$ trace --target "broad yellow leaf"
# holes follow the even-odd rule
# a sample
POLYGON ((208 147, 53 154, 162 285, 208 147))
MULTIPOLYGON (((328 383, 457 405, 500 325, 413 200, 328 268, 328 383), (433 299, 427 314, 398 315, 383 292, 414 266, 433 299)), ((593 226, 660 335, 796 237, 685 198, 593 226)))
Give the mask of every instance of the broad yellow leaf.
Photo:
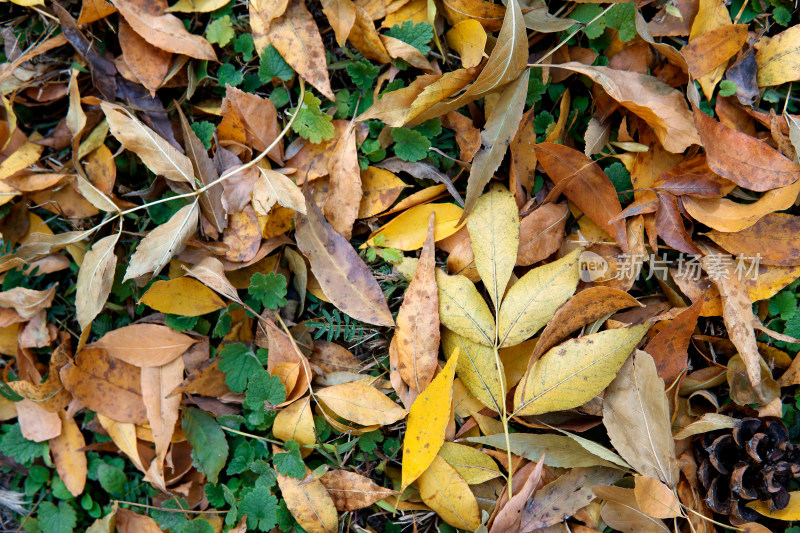
POLYGON ((498 317, 498 334, 500 346, 513 346, 531 337, 551 319, 559 307, 574 293, 580 276, 578 260, 581 250, 575 250, 568 255, 556 261, 530 271, 509 289, 503 301, 498 317))
POLYGON ((308 471, 306 477, 300 480, 277 473, 277 480, 284 500, 289 510, 300 525, 309 533, 335 533, 338 529, 338 513, 332 499, 324 485, 308 471))
POLYGON ((502 475, 498 466, 494 460, 488 455, 475 448, 461 444, 449 442, 445 442, 439 451, 438 455, 442 458, 460 474, 468 484, 479 484, 502 475))
POLYGON ((49 445, 58 474, 71 494, 77 497, 82 493, 85 486, 87 475, 87 462, 86 455, 82 448, 86 445, 85 440, 74 418, 67 416, 66 411, 62 410, 58 415, 61 419, 62 430, 60 435, 50 440, 49 445))
POLYGON ((360 202, 358 217, 359 219, 374 216, 386 210, 391 206, 407 185, 394 174, 387 170, 376 167, 369 167, 361 172, 361 184, 363 191, 363 195, 360 202))
POLYGON ((758 500, 748 503, 747 506, 761 514, 770 518, 779 520, 790 521, 800 520, 800 491, 789 492, 790 498, 789 504, 784 509, 777 511, 770 511, 769 506, 769 502, 763 502, 758 500))
POLYGON ((117 262, 117 257, 113 251, 119 237, 118 233, 103 238, 96 242, 91 249, 85 256, 78 274, 76 296, 77 319, 82 329, 85 329, 100 312, 105 304, 112 288, 117 262))
POLYGON ((286 407, 277 414, 273 423, 273 433, 275 437, 284 441, 293 440, 301 445, 300 451, 304 457, 311 453, 312 449, 305 446, 312 446, 316 441, 316 436, 312 412, 310 405, 310 397, 306 397, 286 407))
POLYGON ((499 371, 505 371, 501 361, 499 370, 493 348, 476 343, 445 328, 442 333, 442 345, 445 356, 449 357, 456 352, 460 354, 456 369, 458 377, 472 394, 487 407, 498 413, 502 413, 502 407, 505 400, 505 392, 499 371))
POLYGON ((453 396, 453 381, 459 353, 454 353, 443 369, 417 398, 409 411, 408 423, 403 445, 402 476, 402 489, 408 486, 428 469, 444 442, 446 429, 450 421, 453 396))
POLYGON ((457 23, 447 32, 446 37, 447 42, 450 47, 459 53, 463 68, 470 68, 479 65, 482 60, 487 41, 487 37, 486 33, 479 21, 472 19, 468 19, 457 23))
POLYGON ((0 180, 3 180, 15 173, 25 169, 38 161, 44 149, 44 146, 31 142, 27 142, 0 163, 0 180))
POLYGON ((375 388, 362 382, 350 382, 340 384, 317 391, 316 397, 324 402, 329 409, 344 419, 363 425, 371 425, 375 424, 384 425, 392 424, 405 417, 406 411, 375 388))
POLYGON ((187 277, 181 277, 170 280, 157 280, 140 299, 138 303, 143 303, 155 310, 164 313, 191 317, 199 316, 219 310, 226 306, 225 302, 213 291, 197 280, 187 277))
POLYGON ((528 374, 519 385, 515 397, 516 414, 531 415, 563 410, 579 406, 588 401, 605 389, 614 378, 622 365, 649 328, 649 324, 605 331, 569 340, 550 350, 532 365, 528 374))
POLYGON ((104 348, 110 356, 140 368, 149 367, 159 367, 168 363, 181 356, 190 346, 196 342, 192 337, 175 331, 169 327, 157 324, 140 323, 127 326, 110 331, 94 343, 94 347, 104 348))
POLYGON ((757 79, 759 87, 779 85, 800 79, 800 26, 795 25, 768 39, 762 38, 767 43, 757 42, 756 62, 758 66, 757 79))
POLYGON ((519 220, 517 206, 514 198, 504 186, 497 184, 477 200, 474 208, 467 219, 467 227, 470 237, 476 268, 495 306, 498 310, 515 265, 519 246, 519 220))
POLYGON ((201 13, 207 13, 219 9, 229 3, 225 0, 180 0, 165 10, 165 12, 201 13))
POLYGON ((434 240, 439 241, 455 233, 460 227, 459 220, 463 212, 461 208, 454 204, 425 204, 410 208, 373 233, 363 247, 375 244, 375 238, 380 235, 384 238, 379 246, 395 248, 406 251, 416 250, 422 247, 427 234, 427 225, 431 213, 435 213, 434 240))
POLYGON ((417 483, 422 500, 446 522, 456 528, 473 531, 481 524, 480 511, 475 497, 465 480, 442 457, 434 456, 429 468, 420 476, 417 483))
POLYGON ((128 456, 128 457, 139 470, 144 473, 145 469, 140 458, 137 445, 136 428, 134 424, 128 423, 118 422, 105 416, 98 412, 96 415, 101 425, 107 432, 110 437, 120 450, 128 456))
POLYGON ((260 175, 253 188, 253 206, 258 214, 267 215, 272 207, 277 203, 282 206, 304 214, 307 212, 302 192, 292 180, 280 172, 259 167, 260 175))
POLYGON ((663 483, 657 479, 646 476, 636 475, 634 493, 638 507, 646 514, 652 517, 663 519, 681 516, 681 505, 675 493, 663 483))
POLYGON ((468 339, 486 346, 493 346, 495 338, 495 321, 488 306, 471 281, 462 275, 449 276, 439 269, 436 269, 436 280, 439 291, 439 310, 440 320, 442 324, 456 333, 468 339))

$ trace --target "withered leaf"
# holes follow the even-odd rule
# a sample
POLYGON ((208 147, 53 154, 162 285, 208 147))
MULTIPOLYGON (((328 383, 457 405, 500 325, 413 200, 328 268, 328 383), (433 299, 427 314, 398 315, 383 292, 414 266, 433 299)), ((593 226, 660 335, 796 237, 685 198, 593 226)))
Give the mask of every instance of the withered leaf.
POLYGON ((393 490, 384 488, 376 484, 369 478, 350 471, 337 469, 329 471, 320 477, 319 481, 324 485, 332 499, 338 511, 343 512, 365 508, 380 500, 398 494, 393 490))

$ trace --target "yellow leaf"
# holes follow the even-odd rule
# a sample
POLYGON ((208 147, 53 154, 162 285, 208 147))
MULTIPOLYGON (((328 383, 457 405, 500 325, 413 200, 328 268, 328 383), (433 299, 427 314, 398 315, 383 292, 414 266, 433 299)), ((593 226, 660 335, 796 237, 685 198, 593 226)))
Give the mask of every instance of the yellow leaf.
POLYGON ((406 411, 375 388, 360 382, 349 382, 322 389, 316 393, 316 397, 323 402, 333 412, 345 419, 363 425, 371 425, 375 424, 384 425, 392 424, 405 417, 406 411))
MULTIPOLYGON (((445 328, 442 333, 442 345, 445 356, 449 357, 456 352, 460 353, 456 371, 458 377, 472 394, 484 405, 498 413, 502 412, 502 407, 505 397, 493 349, 484 345, 475 343, 445 328)), ((502 362, 500 370, 503 371, 502 362)))
POLYGON ((481 524, 479 508, 476 499, 465 480, 442 457, 434 456, 430 467, 419 477, 418 484, 421 499, 447 523, 457 528, 473 531, 481 524))
POLYGON ((191 317, 199 316, 219 310, 225 307, 225 302, 213 291, 197 280, 187 277, 181 277, 171 280, 157 280, 140 299, 138 303, 143 303, 155 310, 164 313, 191 317))
POLYGON ((0 163, 0 180, 4 180, 15 173, 23 170, 32 165, 38 161, 44 149, 44 146, 31 142, 26 142, 6 159, 0 163))
POLYGON ((305 446, 312 446, 316 441, 316 436, 312 412, 310 406, 310 397, 306 397, 288 406, 279 412, 275 418, 273 425, 273 433, 275 437, 284 441, 293 440, 301 445, 300 451, 304 457, 311 453, 312 449, 305 446))
POLYGON ((440 450, 438 455, 442 458, 460 474, 469 485, 478 484, 495 478, 501 475, 500 469, 491 457, 475 448, 461 444, 449 442, 445 442, 440 450))
POLYGON ((775 519, 787 521, 791 521, 800 520, 800 491, 789 492, 790 498, 789 504, 784 509, 777 511, 770 511, 768 502, 758 500, 748 503, 747 506, 765 516, 775 519))
POLYGON ((439 291, 439 311, 441 324, 462 336, 468 339, 486 346, 493 346, 495 338, 495 321, 488 306, 471 281, 462 275, 449 276, 439 269, 436 269, 436 280, 439 291))
MULTIPOLYGON (((693 21, 689 38, 690 43, 711 31, 721 27, 730 25, 732 21, 728 10, 723 3, 718 0, 700 0, 698 12, 693 21)), ((716 85, 722 78, 726 69, 727 63, 720 65, 707 73, 699 77, 698 80, 705 94, 710 98, 716 85)))
POLYGON ((467 226, 475 258, 475 264, 479 274, 497 310, 499 307, 515 265, 519 246, 519 220, 517 206, 513 196, 502 185, 496 184, 490 188, 489 192, 478 199, 472 212, 467 219, 467 226))
POLYGON ((277 203, 282 206, 304 214, 306 213, 305 201, 302 192, 290 178, 279 172, 259 167, 260 175, 254 186, 252 199, 255 210, 262 215, 267 215, 272 207, 277 203))
POLYGON ((86 445, 85 440, 76 422, 72 417, 68 417, 65 410, 61 410, 57 415, 61 418, 62 430, 60 435, 50 440, 49 444, 59 476, 71 494, 76 497, 84 491, 87 475, 87 462, 86 455, 82 448, 86 445))
POLYGON ((138 452, 136 432, 135 424, 131 423, 118 422, 107 417, 98 412, 96 415, 101 425, 107 432, 113 441, 122 452, 126 454, 133 463, 141 472, 146 472, 138 452))
POLYGON ((402 478, 402 489, 408 486, 428 469, 444 442, 446 429, 450 421, 453 396, 453 382, 456 366, 459 356, 457 352, 452 355, 443 369, 417 398, 409 411, 408 423, 403 445, 402 478))
POLYGON ((167 12, 200 13, 205 13, 214 11, 226 5, 229 1, 225 0, 179 0, 179 1, 164 11, 167 12))
POLYGON ((574 292, 580 277, 578 258, 580 254, 579 249, 558 260, 530 271, 509 289, 504 299, 498 315, 498 329, 499 345, 504 347, 513 346, 531 337, 551 319, 557 310, 574 292))
POLYGON ((800 79, 800 26, 794 25, 768 40, 763 37, 756 45, 757 49, 756 60, 758 66, 757 79, 759 87, 779 85, 800 79))
POLYGON ((589 335, 576 339, 571 339, 550 350, 532 365, 527 375, 520 384, 515 395, 516 414, 531 415, 564 410, 579 406, 593 398, 609 385, 630 354, 649 328, 649 323, 628 328, 615 329, 589 335))
POLYGON ((413 207, 393 219, 388 223, 374 232, 364 246, 375 245, 375 237, 381 234, 384 238, 381 246, 407 251, 416 250, 422 247, 426 237, 428 221, 431 213, 435 213, 434 240, 439 241, 453 234, 461 227, 458 222, 462 214, 462 209, 454 204, 426 204, 413 207))
POLYGON ((301 527, 310 533, 336 533, 338 529, 338 514, 333 501, 322 483, 308 472, 306 477, 300 480, 277 473, 277 479, 282 495, 290 511, 301 527))
POLYGON ((360 203, 358 217, 359 219, 374 216, 384 211, 390 207, 401 193, 403 189, 408 186, 394 174, 387 170, 376 167, 369 167, 361 172, 361 182, 363 193, 360 203))
POLYGON ((469 19, 460 22, 447 32, 446 37, 447 42, 450 47, 459 53, 463 68, 470 68, 479 65, 483 58, 487 40, 486 32, 478 21, 473 19, 469 19))

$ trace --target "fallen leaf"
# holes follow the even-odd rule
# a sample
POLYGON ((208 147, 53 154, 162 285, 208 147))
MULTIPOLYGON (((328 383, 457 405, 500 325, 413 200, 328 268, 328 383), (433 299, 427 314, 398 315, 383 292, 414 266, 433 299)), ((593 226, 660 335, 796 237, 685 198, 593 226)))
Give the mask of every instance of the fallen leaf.
POLYGON ((305 193, 308 215, 295 214, 296 226, 296 239, 301 250, 310 261, 312 270, 326 296, 342 311, 355 318, 364 322, 391 327, 394 323, 383 293, 374 277, 347 240, 334 230, 325 219, 313 200, 310 191, 305 193))
POLYGON ((181 395, 167 396, 183 381, 184 361, 180 357, 159 367, 146 367, 141 369, 141 388, 148 419, 156 450, 156 455, 150 465, 145 478, 161 490, 166 492, 166 483, 164 479, 164 464, 179 415, 181 395))
POLYGON ((284 500, 291 514, 303 528, 310 533, 334 533, 338 531, 338 513, 332 498, 320 480, 314 478, 308 471, 306 477, 300 480, 277 473, 277 481, 284 500))
POLYGON ((671 430, 670 413, 667 398, 664 393, 664 383, 658 376, 654 361, 648 353, 638 349, 625 363, 605 393, 603 407, 603 422, 608 432, 612 444, 619 454, 640 474, 658 479, 671 488, 677 484, 679 472, 671 430))
MULTIPOLYGON (((445 440, 445 431, 451 419, 451 410, 453 398, 453 382, 456 364, 460 356, 456 352, 450 358, 444 368, 415 400, 408 413, 409 418, 403 444, 402 479, 401 485, 404 489, 421 476, 436 461, 438 452, 445 440)), ((435 482, 436 475, 432 472, 433 476, 425 481, 426 486, 432 488, 430 482, 435 482)), ((439 470, 446 474, 447 469, 441 468, 439 470)), ((443 459, 439 458, 442 463, 446 464, 443 459)))
POLYGON ((301 191, 291 179, 276 171, 259 167, 261 177, 256 181, 253 191, 253 206, 258 213, 267 216, 275 203, 306 215, 305 201, 301 191))
POLYGON ((760 257, 760 264, 790 266, 800 263, 800 241, 796 236, 800 228, 799 218, 792 215, 780 213, 769 213, 748 228, 737 232, 721 232, 714 229, 705 235, 726 251, 735 256, 760 257))
POLYGON ((442 333, 442 348, 447 358, 451 357, 453 353, 460 353, 455 373, 467 388, 480 402, 497 413, 501 413, 506 391, 502 379, 503 364, 495 357, 493 349, 482 344, 475 343, 445 328, 442 333))
POLYGON ((737 54, 747 39, 747 25, 741 24, 727 24, 710 30, 703 33, 696 38, 690 40, 689 44, 682 49, 681 53, 685 59, 692 77, 697 79, 711 72, 721 66, 726 66, 728 61, 737 54))
POLYGON ((392 424, 405 417, 406 411, 375 388, 361 382, 349 382, 325 388, 316 392, 316 397, 324 402, 330 410, 345 419, 365 426, 377 424, 382 425, 392 424))
POLYGON ((652 76, 598 66, 588 66, 575 62, 568 62, 557 66, 586 75, 601 86, 612 98, 641 118, 651 127, 665 149, 674 153, 681 153, 693 144, 702 144, 683 95, 652 76))
POLYGON ((48 289, 40 291, 21 287, 16 287, 6 291, 0 292, 0 307, 8 309, 13 309, 18 313, 21 318, 26 319, 32 318, 41 311, 50 307, 55 296, 56 284, 48 289))
POLYGON ((545 259, 558 250, 564 238, 564 230, 569 213, 567 203, 547 203, 542 205, 530 214, 521 219, 519 229, 520 240, 516 266, 529 266, 545 259))
POLYGON ((132 423, 128 423, 118 422, 105 416, 100 413, 96 413, 99 422, 117 446, 133 463, 142 473, 146 472, 139 454, 137 445, 136 426, 132 423))
POLYGON ((783 510, 770 510, 768 502, 763 502, 758 500, 748 503, 747 506, 760 514, 773 519, 788 521, 794 521, 800 519, 800 491, 789 492, 790 499, 788 504, 783 510))
POLYGON ((613 380, 620 368, 649 328, 649 323, 628 328, 609 330, 569 340, 551 349, 537 360, 531 367, 526 377, 517 388, 514 401, 517 414, 528 415, 564 410, 582 405, 604 390, 613 380))
POLYGON ((139 368, 112 357, 102 348, 87 348, 78 353, 74 363, 69 363, 61 369, 60 376, 65 388, 80 402, 91 409, 116 421, 142 424, 147 422, 146 410, 142 398, 140 381, 141 372, 139 368))
POLYGON ((556 311, 574 292, 579 280, 579 250, 575 250, 565 257, 530 271, 517 281, 506 294, 498 315, 498 345, 504 347, 513 346, 531 337, 551 319, 556 311))
POLYGON ((310 405, 310 398, 303 398, 286 407, 277 414, 273 423, 273 433, 275 437, 285 442, 289 440, 293 440, 301 445, 301 453, 306 455, 312 451, 304 446, 313 446, 316 442, 316 435, 313 417, 310 405))
POLYGON ((18 421, 22 435, 25 439, 37 442, 44 442, 58 437, 62 432, 62 424, 59 413, 47 411, 31 400, 25 399, 14 403, 18 421))
POLYGON ((146 41, 157 48, 173 53, 186 55, 198 59, 216 61, 217 57, 210 43, 202 37, 188 32, 180 19, 170 14, 154 15, 136 3, 129 0, 111 0, 129 25, 146 41))
POLYGON ((744 133, 732 129, 712 118, 699 109, 695 109, 694 114, 696 124, 706 150, 708 165, 713 171, 742 187, 761 192, 791 185, 800 178, 800 166, 766 144, 744 133))
POLYGON ((116 359, 141 368, 150 367, 160 367, 180 357, 196 341, 187 335, 179 333, 168 327, 156 324, 148 324, 144 323, 126 326, 110 331, 93 343, 93 347, 104 349, 107 354, 116 359))
POLYGON ((481 524, 479 507, 475 497, 464 479, 441 457, 434 455, 429 467, 421 473, 417 482, 421 499, 446 522, 456 528, 473 531, 481 524))
POLYGON ((169 70, 172 53, 161 49, 151 44, 132 29, 123 17, 119 22, 119 41, 125 63, 132 71, 145 88, 149 90, 151 95, 155 96, 155 91, 160 87, 169 70))
POLYGON ((408 251, 421 248, 427 236, 427 224, 431 214, 435 214, 434 233, 434 241, 439 241, 453 234, 461 227, 459 220, 463 212, 461 208, 453 204, 426 204, 413 207, 407 210, 374 232, 365 244, 374 245, 376 236, 380 235, 384 238, 382 246, 408 251))
POLYGON ((455 24, 446 34, 446 38, 448 45, 459 54, 463 68, 469 68, 478 66, 482 60, 487 40, 487 35, 483 28, 477 20, 473 19, 467 19, 455 24))
POLYGON ((365 508, 376 502, 397 494, 396 491, 379 486, 367 477, 345 470, 336 469, 328 471, 318 479, 324 485, 336 508, 340 513, 365 508))
POLYGON ((476 449, 466 445, 449 442, 445 442, 440 449, 438 453, 439 457, 443 458, 470 485, 479 484, 502 475, 499 468, 493 459, 488 455, 476 449))
MULTIPOLYGON (((313 17, 303 2, 288 2, 284 13, 273 20, 269 24, 269 41, 291 67, 295 71, 330 100, 335 100, 331 89, 325 57, 325 51, 319 31, 313 17)), ((258 53, 262 53, 261 47, 258 53)))
POLYGON ((635 478, 635 483, 634 494, 637 505, 644 513, 654 518, 664 519, 677 517, 682 515, 681 505, 674 491, 657 479, 645 476, 637 475, 635 478))
POLYGON ((215 293, 200 282, 188 277, 181 277, 173 279, 156 281, 142 296, 139 301, 157 311, 169 314, 184 316, 201 316, 222 309, 226 306, 223 300, 215 293))
POLYGON ((688 369, 688 348, 695 330, 702 307, 703 299, 699 298, 690 306, 673 319, 650 340, 646 346, 646 351, 652 356, 657 368, 659 377, 670 383, 682 372, 688 369))
POLYGON ((395 333, 396 345, 398 353, 398 369, 403 380, 417 392, 422 392, 431 381, 437 368, 440 336, 439 329, 439 301, 435 275, 434 214, 430 215, 428 230, 428 235, 424 244, 414 276, 405 292, 403 302, 396 318, 397 328, 395 333))
POLYGON ((614 528, 626 533, 666 533, 670 531, 662 521, 651 517, 644 513, 637 505, 633 489, 611 486, 598 486, 593 488, 595 495, 605 501, 600 513, 604 521, 614 528))
POLYGON ((439 301, 439 314, 441 324, 456 333, 474 342, 488 346, 493 346, 496 338, 495 321, 488 306, 471 281, 462 275, 449 276, 437 268, 436 273, 439 301))
POLYGON ((61 434, 57 437, 50 439, 49 444, 55 466, 60 478, 71 494, 76 497, 83 492, 86 482, 88 472, 86 454, 82 449, 86 444, 83 435, 74 419, 61 410, 58 415, 61 419, 61 434))
POLYGON ((139 514, 124 508, 118 508, 116 516, 116 526, 118 533, 159 533, 161 530, 153 519, 148 516, 139 514))
POLYGON ((358 219, 368 218, 377 215, 391 207, 407 185, 394 174, 381 168, 371 166, 361 172, 361 182, 363 194, 360 201, 358 219))
POLYGON ((245 135, 245 142, 259 152, 266 150, 269 146, 273 146, 268 154, 271 159, 279 164, 283 164, 283 149, 279 137, 279 131, 277 111, 274 105, 270 99, 260 97, 254 94, 248 93, 227 85, 222 106, 223 117, 230 113, 235 113, 237 119, 241 121, 245 135))
POLYGON ((362 193, 360 170, 356 145, 355 123, 351 122, 343 131, 339 133, 335 143, 331 148, 328 160, 329 186, 327 195, 322 210, 326 218, 334 229, 347 239, 351 239, 353 225, 358 216, 362 193))
POLYGON ((259 251, 262 238, 262 234, 255 211, 251 205, 246 205, 242 211, 231 214, 228 219, 228 225, 224 233, 223 242, 229 247, 224 259, 233 262, 247 263, 255 259, 259 251))
MULTIPOLYGON (((62 385, 59 373, 60 369, 69 362, 69 352, 66 344, 61 344, 52 352, 49 363, 47 379, 42 383, 35 383, 23 379, 6 383, 9 388, 22 397, 33 402, 39 407, 51 413, 57 413, 64 409, 70 402, 72 398, 68 391, 62 385)), ((14 329, 14 337, 15 343, 17 338, 15 324, 14 329)), ((13 354, 17 354, 15 345, 13 354)))
MULTIPOLYGON (((510 450, 513 454, 521 456, 531 461, 544 461, 544 465, 560 468, 569 468, 599 466, 617 468, 614 464, 593 453, 585 448, 578 442, 568 436, 547 434, 511 433, 507 445, 504 433, 480 437, 470 437, 468 441, 490 446, 506 451, 510 450)), ((606 450, 607 454, 613 452, 606 450)))
POLYGON ((592 502, 595 498, 592 488, 599 485, 610 485, 622 477, 622 471, 601 467, 575 468, 538 490, 535 497, 527 502, 523 510, 521 520, 521 531, 530 531, 550 526, 558 523, 571 516, 577 511, 592 502))
POLYGON ((140 241, 130 259, 123 281, 136 278, 151 273, 155 277, 163 268, 183 247, 188 239, 196 230, 199 214, 198 203, 196 201, 179 209, 166 223, 157 227, 140 241))
POLYGON ((545 142, 536 145, 537 158, 547 174, 556 185, 557 190, 562 192, 582 211, 594 222, 603 228, 623 249, 627 249, 627 238, 624 222, 616 219, 622 211, 614 186, 598 164, 577 150, 558 144, 545 142))
POLYGON ((541 459, 537 464, 530 463, 515 473, 513 496, 508 500, 509 488, 499 499, 496 507, 499 511, 491 522, 490 532, 494 533, 511 532, 520 532, 520 522, 523 509, 527 501, 531 500, 541 481, 544 463, 541 459), (517 480, 524 477, 525 481, 521 487, 516 487, 517 480), (503 498, 507 498, 503 505, 503 498))
POLYGON ((756 60, 757 64, 757 79, 759 87, 780 85, 787 82, 796 81, 800 76, 800 55, 797 44, 800 31, 797 26, 793 26, 767 40, 761 39, 757 44, 756 60))

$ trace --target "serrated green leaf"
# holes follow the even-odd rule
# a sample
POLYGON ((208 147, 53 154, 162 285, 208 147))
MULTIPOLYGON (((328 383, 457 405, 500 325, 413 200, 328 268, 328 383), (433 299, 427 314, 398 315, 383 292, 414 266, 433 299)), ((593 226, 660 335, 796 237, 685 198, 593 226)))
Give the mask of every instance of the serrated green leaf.
POLYGON ((303 104, 296 111, 297 115, 295 120, 292 125, 292 129, 301 136, 316 144, 334 137, 335 130, 330 116, 322 112, 320 108, 321 100, 308 91, 305 95, 303 104))
POLYGON ((226 375, 226 383, 232 392, 239 393, 244 392, 246 388, 248 380, 259 372, 263 370, 263 366, 251 349, 242 343, 233 343, 225 345, 220 351, 219 356, 220 360, 219 367, 226 375))
POLYGON ((410 20, 406 20, 400 25, 395 25, 387 31, 388 35, 409 44, 417 49, 424 55, 430 54, 430 48, 429 44, 433 38, 433 27, 426 22, 415 23, 410 20))
POLYGON ((285 443, 286 452, 282 452, 274 454, 273 463, 275 468, 280 474, 298 479, 305 478, 305 467, 299 449, 299 444, 292 440, 290 440, 285 443))
POLYGON ((226 46, 236 36, 231 23, 230 15, 226 15, 210 22, 206 30, 206 37, 209 42, 217 44, 222 47, 226 46))
POLYGON ((37 516, 40 527, 43 533, 72 533, 77 523, 77 514, 71 505, 67 502, 61 502, 57 506, 50 502, 43 502, 39 507, 37 516))
POLYGON ((287 304, 285 297, 287 293, 287 279, 281 274, 277 274, 270 272, 266 275, 260 272, 253 275, 250 280, 250 285, 248 288, 248 293, 259 300, 266 308, 274 310, 287 304))
POLYGON ((427 156, 431 146, 430 141, 422 134, 417 131, 405 128, 392 128, 392 137, 395 142, 394 147, 395 153, 397 157, 405 161, 415 162, 425 158, 427 156))
POLYGON ((243 497, 239 505, 239 513, 247 515, 247 524, 249 529, 258 529, 264 532, 268 532, 278 524, 278 514, 279 504, 277 499, 266 487, 258 486, 243 497))

